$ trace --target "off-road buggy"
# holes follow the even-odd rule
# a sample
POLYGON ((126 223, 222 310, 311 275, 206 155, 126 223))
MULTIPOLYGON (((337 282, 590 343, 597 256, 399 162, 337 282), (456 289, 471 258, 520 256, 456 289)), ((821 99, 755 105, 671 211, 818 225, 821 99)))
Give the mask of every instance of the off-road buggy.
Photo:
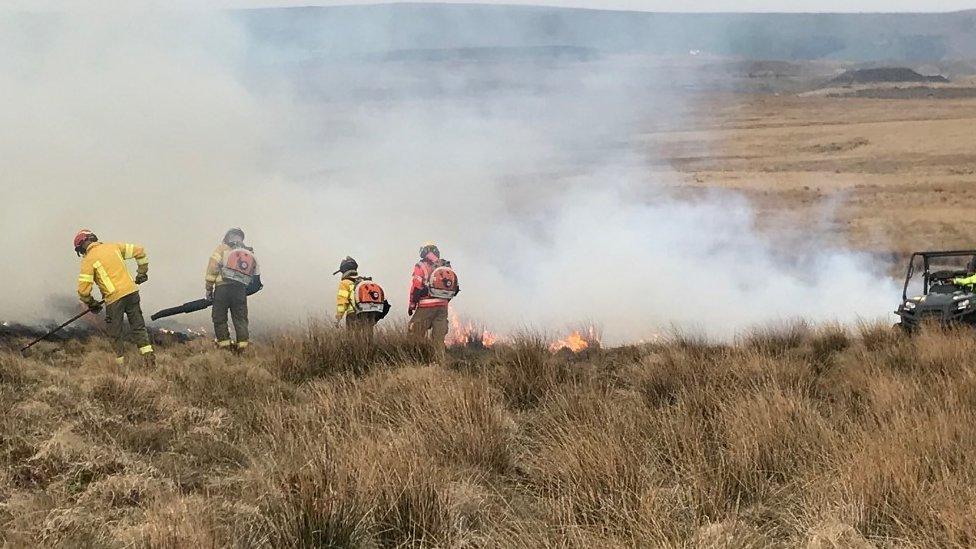
POLYGON ((944 326, 956 324, 966 324, 976 326, 976 294, 971 287, 966 287, 953 284, 953 279, 970 276, 976 273, 976 250, 964 250, 960 251, 943 251, 917 252, 912 255, 908 266, 901 304, 895 312, 900 318, 899 326, 907 331, 911 331, 917 328, 923 323, 931 323, 944 326))

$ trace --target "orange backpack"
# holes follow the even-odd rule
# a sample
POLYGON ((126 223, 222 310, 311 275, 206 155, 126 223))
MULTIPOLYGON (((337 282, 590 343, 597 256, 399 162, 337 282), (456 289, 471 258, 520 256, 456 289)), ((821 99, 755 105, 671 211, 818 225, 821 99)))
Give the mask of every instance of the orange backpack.
POLYGON ((450 264, 445 262, 444 264, 435 267, 430 273, 427 278, 426 284, 429 297, 449 300, 455 297, 459 291, 458 278, 455 272, 451 267, 450 264))
POLYGON ((385 302, 385 295, 381 286, 370 278, 364 277, 356 279, 353 294, 353 303, 354 309, 357 313, 372 312, 383 313, 385 302))
POLYGON ((245 285, 250 285, 257 271, 257 262, 252 252, 246 248, 235 248, 225 252, 222 261, 221 275, 224 279, 237 281, 245 285))

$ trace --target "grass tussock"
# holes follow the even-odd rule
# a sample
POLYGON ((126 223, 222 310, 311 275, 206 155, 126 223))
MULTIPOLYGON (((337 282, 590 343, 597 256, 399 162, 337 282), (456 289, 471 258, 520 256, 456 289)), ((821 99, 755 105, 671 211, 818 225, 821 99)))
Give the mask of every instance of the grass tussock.
POLYGON ((153 372, 137 364, 118 370, 98 339, 26 358, 0 351, 0 546, 189 547, 835 547, 974 546, 976 532, 976 333, 929 331, 910 337, 874 325, 852 329, 796 323, 756 330, 725 346, 680 333, 668 341, 624 348, 551 353, 545 340, 527 334, 495 349, 456 351, 454 367, 437 365, 434 349, 396 329, 378 332, 371 346, 359 336, 319 326, 256 345, 242 358, 197 343, 164 349, 153 372))
POLYGON ((318 377, 340 374, 363 375, 378 367, 387 367, 405 363, 430 363, 436 360, 435 348, 426 341, 410 337, 405 326, 379 330, 371 340, 361 333, 340 329, 334 329, 324 324, 311 322, 300 337, 282 335, 272 343, 272 368, 282 379, 294 383, 300 383, 318 377))

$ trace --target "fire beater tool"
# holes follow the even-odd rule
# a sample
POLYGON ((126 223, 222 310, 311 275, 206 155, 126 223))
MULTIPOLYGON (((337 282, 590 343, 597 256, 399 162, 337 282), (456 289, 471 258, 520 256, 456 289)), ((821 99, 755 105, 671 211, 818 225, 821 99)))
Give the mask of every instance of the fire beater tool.
MULTIPOLYGON (((47 333, 39 338, 35 339, 26 346, 21 349, 21 353, 25 355, 30 348, 73 323, 92 311, 91 307, 86 309, 70 319, 47 333)), ((98 301, 97 306, 103 305, 105 301, 98 301)))

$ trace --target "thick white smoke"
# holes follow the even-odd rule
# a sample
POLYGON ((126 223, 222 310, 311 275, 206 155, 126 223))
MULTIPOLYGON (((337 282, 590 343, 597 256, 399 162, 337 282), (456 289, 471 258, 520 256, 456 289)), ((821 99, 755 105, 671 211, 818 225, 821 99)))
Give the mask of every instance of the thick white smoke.
MULTIPOLYGON (((6 247, 0 273, 9 288, 0 300, 0 317, 35 322, 52 318, 51 296, 72 300, 78 265, 69 241, 78 228, 91 228, 104 239, 144 243, 151 256, 151 281, 142 291, 146 313, 201 296, 205 261, 227 227, 243 226, 262 263, 266 290, 251 301, 253 320, 261 327, 332 315, 337 261, 348 254, 387 288, 397 316, 405 316, 406 287, 419 244, 434 239, 460 272, 463 290, 455 309, 501 331, 519 327, 555 329, 581 321, 599 324, 611 340, 641 339, 673 324, 698 327, 721 337, 754 323, 793 317, 846 321, 883 316, 893 304, 894 285, 863 259, 842 250, 816 251, 816 245, 786 258, 756 229, 749 203, 729 193, 678 201, 668 191, 676 180, 634 143, 647 116, 675 116, 689 107, 654 91, 646 68, 630 59, 543 63, 520 60, 455 66, 422 61, 384 62, 371 59, 270 68, 253 60, 254 40, 235 20, 215 13, 154 15, 6 17, 0 25, 0 188, 0 227, 6 247)), ((210 325, 206 312, 184 320, 199 326, 210 325)))

